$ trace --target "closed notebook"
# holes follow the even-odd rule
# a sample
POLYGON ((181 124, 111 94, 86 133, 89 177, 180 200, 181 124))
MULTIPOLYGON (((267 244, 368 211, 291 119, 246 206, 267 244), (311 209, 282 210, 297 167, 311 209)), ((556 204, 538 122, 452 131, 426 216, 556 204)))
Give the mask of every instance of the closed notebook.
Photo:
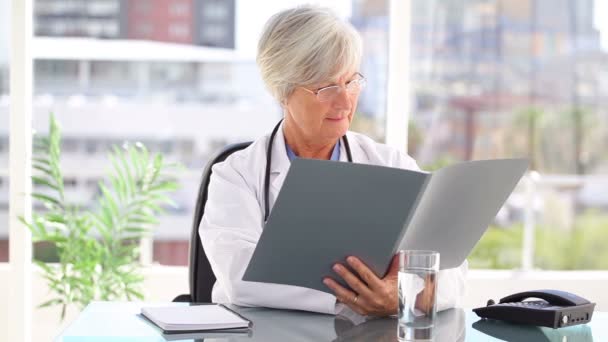
POLYGON ((221 304, 199 304, 188 306, 145 307, 140 310, 143 316, 155 324, 165 332, 183 332, 204 331, 234 329, 247 329, 251 325, 250 321, 221 304))

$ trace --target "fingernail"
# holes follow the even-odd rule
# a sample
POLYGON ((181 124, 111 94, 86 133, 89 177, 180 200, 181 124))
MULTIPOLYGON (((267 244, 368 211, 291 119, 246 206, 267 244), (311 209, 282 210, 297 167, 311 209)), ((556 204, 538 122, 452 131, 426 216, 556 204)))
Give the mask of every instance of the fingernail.
POLYGON ((355 258, 351 256, 350 255, 347 259, 347 262, 351 263, 351 264, 355 262, 355 258))
POLYGON ((340 270, 340 265, 336 264, 333 266, 333 270, 337 272, 340 270))
POLYGON ((326 278, 324 278, 323 281, 324 284, 329 286, 329 280, 326 278))

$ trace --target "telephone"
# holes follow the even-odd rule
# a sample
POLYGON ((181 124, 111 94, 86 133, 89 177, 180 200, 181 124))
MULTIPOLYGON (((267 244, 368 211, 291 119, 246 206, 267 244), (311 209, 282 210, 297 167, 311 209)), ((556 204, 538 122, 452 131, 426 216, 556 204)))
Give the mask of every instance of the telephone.
POLYGON ((497 305, 491 298, 487 303, 488 306, 472 309, 479 317, 483 318, 507 321, 514 323, 557 328, 587 323, 591 320, 595 304, 583 298, 568 292, 556 290, 538 290, 518 293, 502 298, 497 305), (536 298, 541 300, 527 300, 525 299, 536 298))

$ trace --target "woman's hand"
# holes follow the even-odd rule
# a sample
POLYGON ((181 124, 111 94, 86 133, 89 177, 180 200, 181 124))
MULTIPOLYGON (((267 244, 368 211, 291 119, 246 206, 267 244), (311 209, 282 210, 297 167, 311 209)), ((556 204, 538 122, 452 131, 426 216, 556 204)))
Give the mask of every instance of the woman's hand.
POLYGON ((347 263, 357 274, 355 275, 343 265, 339 264, 334 265, 333 270, 343 278, 353 291, 345 288, 334 280, 328 277, 324 278, 323 283, 333 290, 338 300, 346 305, 359 314, 363 315, 386 316, 396 314, 398 306, 398 292, 397 285, 399 260, 397 256, 393 257, 389 270, 385 277, 381 279, 376 276, 367 266, 356 257, 351 256, 347 258, 347 263))

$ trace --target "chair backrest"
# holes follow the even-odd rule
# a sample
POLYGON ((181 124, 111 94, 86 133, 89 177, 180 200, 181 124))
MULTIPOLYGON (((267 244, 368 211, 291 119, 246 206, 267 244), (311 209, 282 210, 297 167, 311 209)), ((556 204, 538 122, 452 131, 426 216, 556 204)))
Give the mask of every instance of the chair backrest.
POLYGON ((208 189, 213 165, 223 161, 230 155, 249 146, 252 142, 244 142, 227 146, 220 151, 211 158, 203 171, 198 193, 192 228, 189 251, 190 258, 189 263, 189 274, 190 296, 192 302, 211 302, 211 294, 216 278, 211 268, 209 261, 203 248, 199 233, 199 226, 203 216, 208 193, 208 189))

